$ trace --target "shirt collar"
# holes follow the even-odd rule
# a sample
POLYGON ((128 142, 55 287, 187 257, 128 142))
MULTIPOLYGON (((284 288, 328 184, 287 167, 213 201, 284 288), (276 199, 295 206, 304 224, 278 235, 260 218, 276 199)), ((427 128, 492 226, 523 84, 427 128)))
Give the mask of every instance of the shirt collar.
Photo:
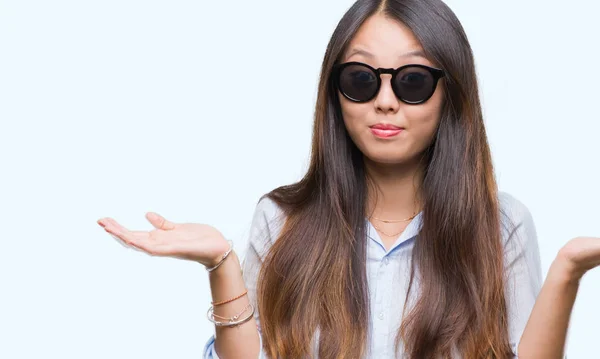
MULTIPOLYGON (((422 220, 423 212, 421 211, 413 218, 406 228, 396 240, 393 246, 387 251, 390 252, 401 244, 414 237, 418 235, 422 225, 422 220)), ((379 235, 374 227, 370 221, 365 217, 367 230, 367 235, 369 239, 376 242, 383 248, 385 248, 381 240, 379 235)))

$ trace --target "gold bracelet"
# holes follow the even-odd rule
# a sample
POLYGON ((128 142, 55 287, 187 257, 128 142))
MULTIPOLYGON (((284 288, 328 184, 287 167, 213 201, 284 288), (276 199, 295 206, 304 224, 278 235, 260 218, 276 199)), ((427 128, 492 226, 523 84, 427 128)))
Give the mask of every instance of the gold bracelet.
POLYGON ((235 300, 240 298, 244 296, 244 295, 248 293, 248 290, 245 291, 245 292, 231 299, 215 303, 216 302, 211 302, 212 305, 215 306, 223 305, 224 304, 235 301, 235 300))

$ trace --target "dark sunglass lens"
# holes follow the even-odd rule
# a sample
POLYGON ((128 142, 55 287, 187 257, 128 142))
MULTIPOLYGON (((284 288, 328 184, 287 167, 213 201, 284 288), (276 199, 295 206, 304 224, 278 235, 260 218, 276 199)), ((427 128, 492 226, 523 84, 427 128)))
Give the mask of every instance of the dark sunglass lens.
POLYGON ((377 75, 372 70, 365 66, 354 64, 352 65, 344 66, 340 74, 340 82, 339 80, 340 91, 350 98, 356 101, 366 101, 372 98, 376 94, 378 87, 378 82, 377 75))
POLYGON ((409 67, 400 71, 395 78, 395 86, 397 91, 397 95, 403 100, 408 102, 415 103, 421 102, 431 96, 434 90, 434 79, 431 73, 426 69, 418 67, 409 67))

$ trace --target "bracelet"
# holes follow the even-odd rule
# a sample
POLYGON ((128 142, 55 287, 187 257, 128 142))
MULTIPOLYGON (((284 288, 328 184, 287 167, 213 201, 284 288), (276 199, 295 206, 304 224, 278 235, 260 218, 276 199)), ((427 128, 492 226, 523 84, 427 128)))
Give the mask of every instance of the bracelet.
POLYGON ((249 306, 252 310, 248 316, 239 320, 237 320, 241 314, 241 313, 229 319, 228 322, 223 322, 215 320, 213 312, 213 306, 210 307, 207 313, 208 320, 212 322, 215 326, 222 327, 233 327, 244 323, 250 320, 253 316, 255 311, 255 307, 251 304, 249 306))
MULTIPOLYGON (((239 318, 239 316, 243 313, 249 308, 251 304, 250 303, 245 307, 236 315, 232 318, 239 318)), ((213 310, 212 314, 211 314, 213 318, 216 318, 228 320, 231 318, 221 316, 214 314, 214 307, 213 310)))
POLYGON ((233 249, 233 243, 230 239, 228 242, 230 244, 230 248, 223 254, 221 261, 211 268, 206 268, 207 271, 210 272, 214 270, 220 266, 225 260, 233 249))
POLYGON ((242 297, 249 292, 248 291, 247 289, 245 292, 233 298, 228 300, 215 303, 216 302, 212 302, 210 303, 214 306, 216 306, 224 304, 231 302, 242 297))

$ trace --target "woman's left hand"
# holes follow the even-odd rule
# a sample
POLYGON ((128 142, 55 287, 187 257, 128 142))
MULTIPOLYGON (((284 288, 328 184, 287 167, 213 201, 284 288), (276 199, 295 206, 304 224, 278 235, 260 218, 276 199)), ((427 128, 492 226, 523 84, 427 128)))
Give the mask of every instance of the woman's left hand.
POLYGON ((572 278, 578 280, 589 270, 594 268, 600 265, 600 238, 596 237, 577 237, 572 239, 560 249, 557 259, 561 260, 565 264, 569 271, 572 278))

